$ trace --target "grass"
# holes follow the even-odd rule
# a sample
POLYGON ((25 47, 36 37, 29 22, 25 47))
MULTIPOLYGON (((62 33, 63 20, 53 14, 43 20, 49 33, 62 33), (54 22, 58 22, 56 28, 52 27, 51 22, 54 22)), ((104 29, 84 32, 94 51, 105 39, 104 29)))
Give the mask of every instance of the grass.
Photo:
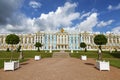
POLYGON ((111 66, 113 66, 119 68, 120 68, 120 59, 118 58, 106 58, 103 60, 108 61, 109 61, 111 66))
MULTIPOLYGON (((87 55, 88 58, 97 58, 98 54, 97 55, 97 51, 88 51, 86 52, 82 51, 78 51, 78 54, 75 50, 72 54, 71 52, 70 55, 71 57, 80 58, 81 55, 87 55)), ((114 53, 110 53, 107 51, 103 51, 102 54, 103 52, 102 56, 103 54, 103 58, 120 58, 120 56, 119 52, 115 53, 114 51, 114 53)))
MULTIPOLYGON (((48 50, 45 54, 45 51, 39 51, 41 52, 33 51, 23 51, 24 58, 34 58, 35 55, 41 55, 42 58, 45 58, 52 57, 52 53, 49 53, 48 50)), ((11 56, 11 52, 1 51, 0 52, 0 58, 9 58, 10 60, 11 56)), ((18 59, 20 54, 20 52, 14 52, 12 53, 13 57, 13 58, 18 59)))
POLYGON ((35 55, 41 55, 42 58, 48 58, 52 57, 52 53, 49 53, 47 50, 46 54, 44 51, 36 52, 38 51, 23 51, 23 54, 25 58, 34 58, 35 55))
POLYGON ((112 59, 113 60, 109 60, 111 65, 116 67, 119 68, 120 68, 120 60, 116 60, 112 59))
POLYGON ((0 68, 3 68, 4 66, 4 59, 0 59, 0 68))
MULTIPOLYGON (((34 58, 35 55, 41 55, 42 58, 48 58, 52 57, 52 53, 48 53, 50 52, 48 50, 45 54, 45 51, 39 51, 41 52, 33 51, 23 51, 23 53, 24 59, 19 61, 22 62, 23 62, 29 59, 30 58, 34 58)), ((0 52, 0 68, 3 68, 4 62, 5 61, 10 61, 11 56, 11 52, 1 51, 0 52)), ((19 58, 20 52, 12 52, 13 60, 18 60, 19 58)))
MULTIPOLYGON (((109 53, 109 51, 104 51, 102 52, 103 54, 103 60, 105 60, 110 61, 110 65, 114 66, 118 68, 120 68, 120 52, 117 52, 109 53)), ((90 51, 86 52, 82 51, 78 51, 78 52, 77 54, 75 50, 74 53, 70 53, 70 56, 76 58, 80 58, 82 54, 83 55, 87 55, 88 58, 92 58, 97 59, 98 56, 97 51, 90 51)))
MULTIPOLYGON (((0 68, 3 68, 4 66, 4 62, 10 61, 10 59, 0 59, 0 68)), ((29 60, 27 59, 24 59, 20 60, 20 62, 23 62, 29 60)), ((16 60, 18 59, 13 59, 16 60)))
POLYGON ((71 57, 80 58, 81 55, 87 55, 87 57, 92 58, 96 58, 97 56, 98 55, 94 52, 93 51, 87 52, 86 53, 82 51, 79 51, 77 54, 76 52, 70 53, 70 55, 71 57))

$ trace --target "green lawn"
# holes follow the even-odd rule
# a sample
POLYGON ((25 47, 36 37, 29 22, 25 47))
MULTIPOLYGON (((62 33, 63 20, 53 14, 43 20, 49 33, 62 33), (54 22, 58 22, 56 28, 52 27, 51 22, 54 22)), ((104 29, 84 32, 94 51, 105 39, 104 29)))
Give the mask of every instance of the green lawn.
MULTIPOLYGON (((19 62, 21 62, 25 61, 30 58, 34 58, 35 55, 41 55, 42 58, 48 58, 52 57, 52 53, 48 53, 50 52, 48 50, 45 54, 45 51, 39 51, 41 52, 33 51, 23 51, 24 59, 19 62)), ((5 61, 10 61, 11 56, 11 52, 1 51, 0 52, 0 68, 3 68, 4 62, 5 61)), ((20 56, 19 52, 13 52, 12 55, 13 55, 13 59, 14 59, 18 60, 19 58, 19 54, 20 56)))
MULTIPOLYGON (((34 58, 35 55, 41 55, 42 58, 45 58, 52 57, 52 53, 49 53, 48 50, 45 54, 45 51, 39 51, 41 52, 33 51, 23 51, 24 58, 34 58)), ((3 58, 10 58, 11 56, 11 52, 1 51, 0 52, 0 59, 3 58)), ((14 58, 16 59, 19 58, 20 52, 14 52, 12 53, 13 57, 14 58)))
MULTIPOLYGON (((105 60, 110 61, 110 65, 114 66, 118 68, 120 68, 120 52, 116 52, 110 53, 108 51, 104 51, 102 52, 103 54, 103 60, 105 60)), ((93 58, 97 59, 98 55, 97 56, 97 51, 90 51, 86 52, 82 51, 78 51, 78 52, 77 54, 75 50, 73 53, 70 53, 70 56, 76 58, 80 58, 81 55, 87 55, 88 58, 93 58)))
POLYGON ((4 61, 6 61, 8 60, 0 59, 0 68, 3 68, 4 66, 4 61))
MULTIPOLYGON (((0 68, 3 68, 4 66, 4 62, 10 61, 10 59, 0 59, 0 68)), ((24 59, 20 60, 20 62, 23 62, 29 60, 27 59, 24 59)), ((16 60, 18 59, 13 59, 16 60)))
POLYGON ((118 60, 110 59, 112 60, 109 60, 111 65, 115 67, 120 68, 120 59, 118 60))
POLYGON ((48 58, 52 57, 52 53, 48 53, 50 52, 48 50, 45 54, 45 51, 39 51, 41 52, 33 51, 23 51, 24 57, 27 58, 34 58, 35 55, 41 55, 42 58, 48 58))
MULTIPOLYGON (((72 52, 74 53, 70 53, 70 55, 71 57, 80 58, 81 55, 87 55, 88 58, 97 58, 98 54, 97 55, 97 51, 88 51, 86 52, 82 51, 78 51, 78 54, 77 51, 72 52)), ((109 51, 105 51, 101 52, 103 53, 103 58, 120 58, 120 52, 114 53, 116 52, 112 53, 109 53, 109 51)))
POLYGON ((105 61, 109 61, 111 66, 113 66, 119 68, 120 68, 120 58, 104 58, 105 61))

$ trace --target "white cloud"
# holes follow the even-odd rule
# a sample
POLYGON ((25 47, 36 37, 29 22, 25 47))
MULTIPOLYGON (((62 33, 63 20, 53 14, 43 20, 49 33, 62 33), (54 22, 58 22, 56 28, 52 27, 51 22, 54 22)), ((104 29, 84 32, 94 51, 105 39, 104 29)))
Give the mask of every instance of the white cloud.
POLYGON ((86 13, 85 13, 79 18, 82 19, 89 16, 91 13, 92 12, 88 12, 86 13))
POLYGON ((15 16, 17 15, 13 16, 16 17, 16 22, 19 22, 15 24, 9 24, 9 23, 5 25, 4 26, 2 29, 1 33, 12 32, 17 33, 21 33, 21 32, 25 33, 29 33, 39 31, 40 30, 39 27, 35 26, 34 25, 34 19, 29 18, 24 15, 25 14, 19 13, 19 16, 15 16))
POLYGON ((108 20, 110 21, 105 21, 107 22, 103 21, 99 22, 97 25, 98 27, 102 27, 107 26, 111 24, 113 24, 111 23, 115 21, 113 20, 108 20))
POLYGON ((114 28, 113 27, 112 32, 116 33, 120 33, 120 26, 114 28))
POLYGON ((55 12, 52 11, 47 14, 42 13, 39 18, 36 18, 35 21, 35 25, 40 27, 41 30, 56 30, 57 28, 64 27, 69 27, 73 24, 72 21, 78 19, 80 15, 80 13, 76 12, 75 11, 75 7, 77 7, 77 4, 75 3, 72 4, 72 3, 67 2, 63 5, 65 6, 60 7, 59 6, 55 12))
MULTIPOLYGON (((45 30, 47 31, 56 30, 62 27, 63 28, 66 30, 71 30, 69 31, 73 30, 86 31, 92 31, 94 26, 95 27, 98 23, 98 13, 94 12, 91 12, 85 13, 80 16, 80 13, 75 11, 75 9, 77 6, 77 4, 75 3, 66 2, 63 6, 58 7, 55 11, 52 11, 46 14, 44 13, 42 13, 39 17, 35 18, 32 19, 21 13, 18 14, 18 13, 12 16, 14 18, 13 21, 10 17, 10 20, 8 24, 4 25, 3 29, 2 27, 1 29, 1 33, 12 32, 19 32, 17 33, 21 32, 28 33, 34 32, 41 31, 43 30, 44 32, 45 30), (83 20, 77 24, 77 23, 73 25, 73 21, 79 19, 83 20)), ((104 22, 100 21, 102 22, 98 24, 104 25, 112 23, 113 21, 104 22)))
POLYGON ((29 7, 30 5, 31 7, 37 9, 35 8, 40 8, 42 4, 38 2, 34 1, 30 1, 29 3, 29 7))
POLYGON ((120 9, 120 3, 116 6, 109 5, 107 9, 110 10, 116 10, 120 9))
POLYGON ((65 28, 72 27, 70 26, 74 23, 71 21, 78 19, 80 15, 80 13, 76 12, 75 11, 75 7, 77 7, 77 4, 75 3, 71 3, 67 2, 63 5, 65 6, 58 7, 55 12, 52 11, 47 14, 42 13, 40 16, 41 17, 34 18, 32 19, 28 17, 21 13, 13 15, 13 18, 15 18, 15 24, 11 24, 12 22, 5 25, 4 24, 4 28, 2 28, 2 32, 7 31, 5 32, 10 32, 21 33, 19 32, 28 33, 35 32, 45 30, 43 31, 47 30, 46 31, 56 30, 62 27, 65 28))
POLYGON ((97 19, 98 21, 97 15, 99 14, 95 13, 92 13, 91 15, 86 18, 87 19, 82 22, 79 22, 81 23, 76 25, 77 27, 75 28, 78 28, 80 32, 81 31, 92 31, 92 28, 96 26, 95 25, 98 23, 97 19))
POLYGON ((76 32, 76 27, 68 27, 64 28, 65 31, 72 32, 76 32))
POLYGON ((107 9, 111 10, 113 8, 112 5, 109 5, 107 9))

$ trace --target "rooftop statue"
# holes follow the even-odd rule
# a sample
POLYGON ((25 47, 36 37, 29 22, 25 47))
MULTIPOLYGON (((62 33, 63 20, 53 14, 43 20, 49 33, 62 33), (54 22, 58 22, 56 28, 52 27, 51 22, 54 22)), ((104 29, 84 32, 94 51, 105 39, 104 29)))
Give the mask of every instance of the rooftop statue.
POLYGON ((61 33, 65 32, 64 31, 63 27, 61 30, 61 33))

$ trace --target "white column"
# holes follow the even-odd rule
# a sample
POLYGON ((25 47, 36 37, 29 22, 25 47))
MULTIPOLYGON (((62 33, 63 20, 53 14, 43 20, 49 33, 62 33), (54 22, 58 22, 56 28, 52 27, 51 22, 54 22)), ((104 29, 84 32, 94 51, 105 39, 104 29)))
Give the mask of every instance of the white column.
POLYGON ((64 39, 62 35, 62 45, 64 43, 64 39))
POLYGON ((116 43, 117 45, 117 38, 115 38, 116 43))
POLYGON ((68 44, 68 35, 66 35, 66 44, 68 44))
POLYGON ((63 41, 62 43, 65 44, 65 40, 64 42, 65 38, 63 34, 63 39, 62 37, 63 41))
POLYGON ((63 39, 61 34, 61 45, 63 41, 62 42, 63 39))
POLYGON ((65 44, 63 47, 65 51, 65 44))
POLYGON ((33 44, 33 37, 31 37, 31 44, 33 44))
POLYGON ((25 44, 25 37, 23 37, 23 44, 25 44))
POLYGON ((58 44, 60 44, 60 35, 58 38, 58 44))
POLYGON ((109 36, 108 38, 108 45, 109 43, 109 36))
MULTIPOLYGON (((34 36, 34 44, 36 41, 36 36, 34 36)), ((35 48, 35 47, 34 46, 34 48, 35 48)))
POLYGON ((60 36, 60 45, 61 43, 61 34, 60 36))
POLYGON ((113 38, 111 38, 111 45, 113 42, 113 38))
POLYGON ((89 38, 88 42, 90 43, 90 35, 89 38))
POLYGON ((38 41, 38 35, 37 37, 37 43, 38 41))
POLYGON ((28 43, 28 36, 27 38, 27 45, 28 43))
POLYGON ((3 39, 3 44, 5 44, 5 36, 3 39))
POLYGON ((59 39, 58 34, 57 36, 57 45, 59 41, 59 39))

